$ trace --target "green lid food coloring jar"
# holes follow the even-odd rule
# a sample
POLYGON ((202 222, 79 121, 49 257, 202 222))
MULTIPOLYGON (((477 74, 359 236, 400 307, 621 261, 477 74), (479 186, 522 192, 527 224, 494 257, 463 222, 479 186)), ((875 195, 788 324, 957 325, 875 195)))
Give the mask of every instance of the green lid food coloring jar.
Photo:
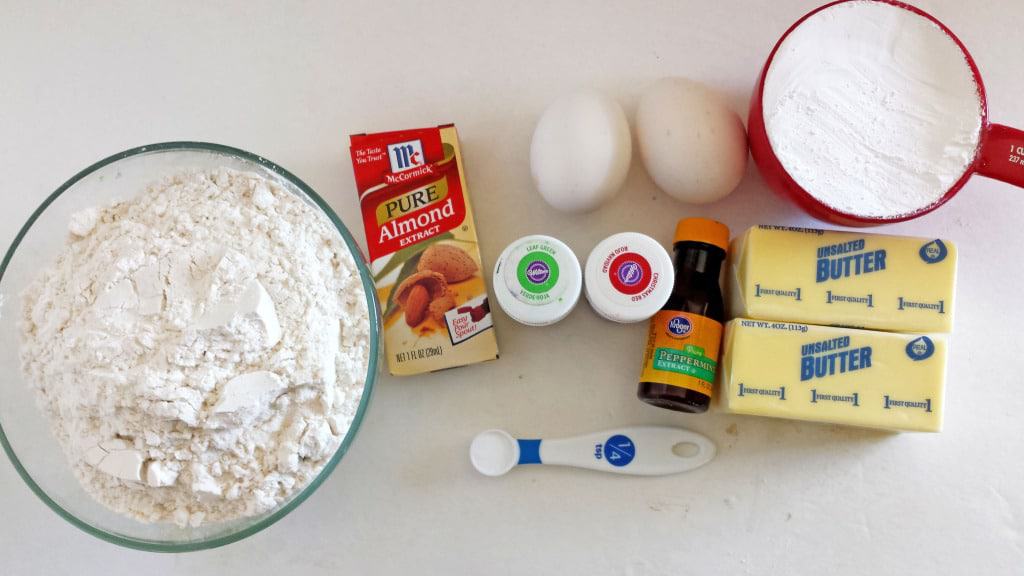
POLYGON ((582 271, 578 260, 570 248, 558 239, 544 235, 529 235, 514 241, 504 249, 495 266, 493 276, 493 287, 499 305, 508 316, 525 325, 542 326, 554 324, 567 316, 577 304, 582 288, 582 271))

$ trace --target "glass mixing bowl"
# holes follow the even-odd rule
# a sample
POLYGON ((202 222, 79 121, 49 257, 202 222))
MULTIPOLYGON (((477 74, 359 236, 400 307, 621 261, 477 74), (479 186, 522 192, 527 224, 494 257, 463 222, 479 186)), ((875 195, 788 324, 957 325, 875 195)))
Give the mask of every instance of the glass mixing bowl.
POLYGON ((48 197, 21 228, 0 265, 0 364, 6 372, 0 383, 0 442, 18 473, 37 496, 64 519, 92 535, 123 546, 152 551, 178 552, 217 547, 248 537, 279 520, 308 498, 330 475, 350 446, 364 417, 379 367, 380 313, 371 275, 352 235, 325 201, 300 179, 270 161, 240 149, 200 142, 169 142, 131 149, 100 161, 79 172, 48 197), (102 206, 142 191, 146 185, 167 174, 188 168, 213 169, 221 166, 258 173, 279 183, 306 202, 322 211, 337 229, 350 250, 360 272, 369 310, 370 342, 368 369, 363 396, 352 425, 340 446, 321 472, 307 485, 275 509, 258 516, 182 529, 171 523, 146 524, 118 514, 98 503, 80 486, 50 428, 47 416, 37 407, 34 389, 21 377, 19 357, 20 334, 18 326, 21 292, 41 268, 53 261, 64 245, 70 215, 89 206, 102 206))

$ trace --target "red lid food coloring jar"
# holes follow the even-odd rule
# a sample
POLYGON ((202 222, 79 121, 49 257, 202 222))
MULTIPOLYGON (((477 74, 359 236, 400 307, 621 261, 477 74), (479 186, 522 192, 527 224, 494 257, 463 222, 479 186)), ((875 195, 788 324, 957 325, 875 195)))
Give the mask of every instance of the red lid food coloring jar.
POLYGON ((585 294, 593 309, 600 315, 609 320, 622 323, 631 323, 646 320, 659 311, 671 295, 674 282, 673 263, 667 251, 654 239, 640 233, 626 232, 612 235, 598 244, 588 256, 585 268, 585 294))

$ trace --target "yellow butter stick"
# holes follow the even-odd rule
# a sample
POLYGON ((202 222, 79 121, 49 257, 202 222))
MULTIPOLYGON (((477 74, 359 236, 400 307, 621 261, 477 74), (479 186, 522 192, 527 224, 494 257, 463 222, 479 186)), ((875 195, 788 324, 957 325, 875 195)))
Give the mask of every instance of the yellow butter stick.
POLYGON ((743 319, 734 319, 726 325, 718 408, 734 413, 897 430, 939 432, 942 426, 943 394, 946 376, 947 335, 891 333, 793 323, 743 319))
POLYGON ((952 330, 957 258, 956 246, 947 240, 757 225, 734 239, 730 247, 729 298, 730 316, 883 330, 917 332, 948 332, 952 330))

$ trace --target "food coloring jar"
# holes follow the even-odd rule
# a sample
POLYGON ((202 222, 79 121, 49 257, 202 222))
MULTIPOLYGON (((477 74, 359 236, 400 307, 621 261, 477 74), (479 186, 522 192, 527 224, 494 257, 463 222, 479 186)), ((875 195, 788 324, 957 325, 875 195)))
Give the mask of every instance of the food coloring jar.
POLYGON ((646 320, 659 311, 671 295, 674 282, 673 262, 667 251, 654 239, 640 233, 626 232, 612 235, 599 243, 587 258, 585 269, 585 285, 587 298, 594 310, 606 319, 622 323, 631 323, 646 320))
POLYGON ((582 271, 578 260, 570 248, 558 239, 544 235, 528 235, 513 242, 504 249, 495 266, 493 276, 493 286, 498 303, 508 316, 523 324, 534 326, 542 326, 554 324, 567 316, 577 304, 582 288, 582 271))

